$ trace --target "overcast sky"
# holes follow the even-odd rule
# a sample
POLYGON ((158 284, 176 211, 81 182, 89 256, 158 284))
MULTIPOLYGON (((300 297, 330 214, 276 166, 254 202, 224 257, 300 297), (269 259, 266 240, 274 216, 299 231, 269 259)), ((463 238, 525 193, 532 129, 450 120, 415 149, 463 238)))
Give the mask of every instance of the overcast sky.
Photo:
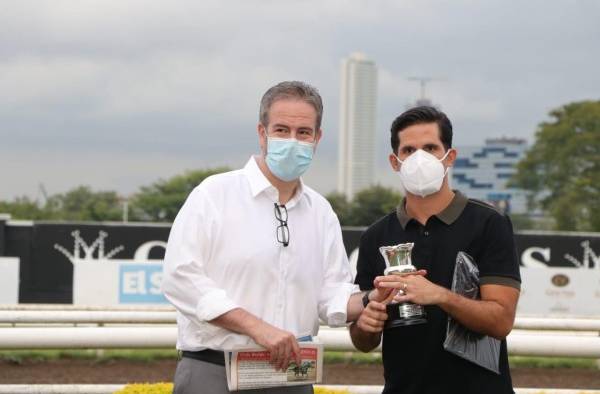
POLYGON ((523 137, 532 143, 537 124, 547 118, 548 110, 572 101, 600 98, 600 2, 595 0, 535 1, 304 1, 133 1, 129 0, 99 1, 4 1, 0 2, 0 199, 11 199, 19 195, 38 196, 38 185, 42 182, 51 195, 85 183, 96 190, 116 190, 126 196, 142 185, 192 169, 225 165, 238 168, 258 149, 256 128, 259 99, 268 87, 282 80, 304 80, 318 87, 325 101, 324 138, 305 181, 324 194, 336 186, 340 59, 360 50, 376 62, 379 72, 377 131, 377 181, 390 186, 397 181, 386 165, 389 123, 419 94, 418 84, 405 79, 413 75, 441 78, 427 85, 428 95, 449 115, 455 126, 455 146, 480 144, 488 137, 504 136, 523 137))

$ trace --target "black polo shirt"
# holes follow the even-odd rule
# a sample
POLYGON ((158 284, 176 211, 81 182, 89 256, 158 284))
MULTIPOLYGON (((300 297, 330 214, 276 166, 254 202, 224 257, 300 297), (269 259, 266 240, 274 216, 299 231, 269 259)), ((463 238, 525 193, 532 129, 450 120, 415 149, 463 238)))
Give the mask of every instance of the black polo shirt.
MULTIPOLYGON (((457 252, 462 251, 472 256, 480 271, 480 284, 497 284, 520 288, 519 267, 510 219, 485 203, 468 199, 457 190, 453 199, 446 209, 428 219, 424 226, 407 215, 404 200, 395 212, 389 214, 370 226, 361 237, 357 267, 356 282, 362 290, 372 289, 374 277, 383 275, 385 263, 379 251, 379 246, 413 242, 412 263, 419 269, 426 269, 428 280, 450 289, 457 252)), ((500 376, 442 349, 446 333, 448 315, 438 306, 426 306, 427 324, 400 327, 384 331, 383 338, 383 358, 385 382, 384 393, 413 393, 417 394, 436 393, 513 393, 508 361, 506 341, 502 340, 500 358, 500 376)))

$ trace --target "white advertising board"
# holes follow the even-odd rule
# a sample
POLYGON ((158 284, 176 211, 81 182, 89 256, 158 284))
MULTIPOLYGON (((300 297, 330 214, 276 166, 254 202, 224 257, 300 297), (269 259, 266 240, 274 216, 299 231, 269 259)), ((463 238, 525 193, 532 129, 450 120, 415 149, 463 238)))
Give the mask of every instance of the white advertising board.
POLYGON ((81 305, 135 305, 166 304, 167 302, 160 290, 160 284, 162 277, 162 260, 121 260, 117 259, 107 260, 89 259, 91 260, 73 260, 74 269, 73 286, 73 303, 81 305))
POLYGON ((0 257, 0 304, 17 304, 19 295, 19 258, 11 257, 0 257))
POLYGON ((600 269, 594 269, 570 267, 557 267, 531 268, 521 267, 522 284, 521 295, 518 306, 517 313, 523 315, 588 316, 600 316, 600 269))

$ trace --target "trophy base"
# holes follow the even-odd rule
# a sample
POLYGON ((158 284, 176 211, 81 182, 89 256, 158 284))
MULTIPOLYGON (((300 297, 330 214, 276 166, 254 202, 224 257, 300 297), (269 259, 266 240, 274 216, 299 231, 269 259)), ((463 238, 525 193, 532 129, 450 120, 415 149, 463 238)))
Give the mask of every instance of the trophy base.
POLYGON ((389 317, 384 326, 384 329, 388 329, 405 326, 427 323, 426 314, 422 306, 411 303, 404 303, 400 304, 396 303, 387 304, 387 313, 389 317))
POLYGON ((423 317, 416 317, 412 318, 408 318, 391 320, 387 320, 384 325, 384 329, 386 330, 405 326, 422 324, 427 322, 427 319, 423 317))

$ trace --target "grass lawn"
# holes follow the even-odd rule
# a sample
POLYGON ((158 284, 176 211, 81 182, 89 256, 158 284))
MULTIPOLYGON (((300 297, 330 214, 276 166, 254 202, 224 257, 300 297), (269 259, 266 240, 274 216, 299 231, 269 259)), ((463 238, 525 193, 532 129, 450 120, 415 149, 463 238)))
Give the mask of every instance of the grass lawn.
MULTIPOLYGON (((143 362, 149 362, 161 359, 177 359, 177 351, 169 349, 113 349, 101 350, 91 349, 89 350, 36 350, 0 351, 0 360, 17 363, 27 360, 42 361, 60 359, 77 359, 94 360, 100 363, 116 360, 125 360, 143 362)), ((532 357, 514 356, 509 358, 511 367, 556 368, 600 369, 596 359, 551 357, 532 357)), ((381 353, 371 353, 326 351, 324 355, 325 363, 377 364, 381 362, 381 353)))

